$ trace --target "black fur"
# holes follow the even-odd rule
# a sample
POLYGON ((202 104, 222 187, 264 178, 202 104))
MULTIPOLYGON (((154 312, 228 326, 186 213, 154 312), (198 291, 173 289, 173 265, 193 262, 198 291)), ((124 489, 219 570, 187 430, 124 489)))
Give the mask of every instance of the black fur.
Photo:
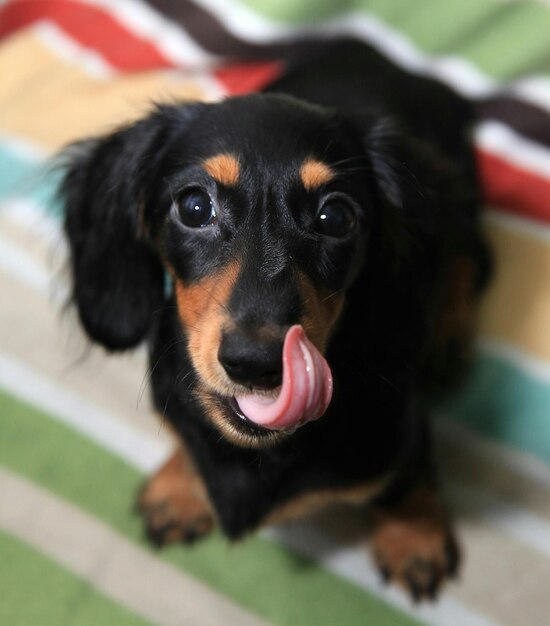
POLYGON ((472 119, 467 102, 441 84, 403 72, 360 43, 338 42, 325 56, 290 70, 265 93, 230 99, 218 104, 177 104, 157 107, 148 118, 108 136, 83 144, 69 166, 61 191, 67 209, 66 230, 70 244, 75 300, 88 336, 112 350, 127 349, 147 338, 150 347, 154 401, 187 443, 200 470, 225 533, 236 538, 255 528, 269 512, 294 496, 316 489, 339 488, 375 479, 394 467, 406 468, 407 485, 427 472, 422 396, 433 355, 433 340, 443 299, 443 287, 456 258, 469 258, 476 268, 476 290, 485 285, 489 269, 488 254, 478 229, 479 193, 468 132, 472 119), (285 327, 297 322, 303 312, 295 275, 297 267, 317 286, 346 294, 346 305, 325 354, 335 377, 336 391, 327 414, 274 446, 251 450, 227 442, 211 424, 192 392, 197 381, 187 350, 173 295, 165 295, 164 268, 169 267, 181 281, 190 285, 221 270, 244 251, 243 269, 228 305, 234 318, 249 328, 263 320, 285 327), (339 173, 330 187, 354 201, 360 228, 351 236, 338 239, 318 235, 313 226, 319 193, 304 191, 295 175, 301 163, 310 155, 330 164, 339 173), (217 200, 223 214, 217 228, 189 234, 171 214, 172 200, 191 184, 206 188, 217 200), (237 188, 214 186, 198 165, 201 160, 222 152, 236 153, 243 166, 237 188))

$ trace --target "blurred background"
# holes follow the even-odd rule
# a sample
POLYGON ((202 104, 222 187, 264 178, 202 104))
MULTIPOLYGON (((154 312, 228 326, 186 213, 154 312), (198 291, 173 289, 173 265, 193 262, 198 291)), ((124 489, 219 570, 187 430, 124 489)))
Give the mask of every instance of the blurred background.
POLYGON ((340 625, 543 626, 550 623, 550 5, 542 0, 265 0, 0 0, 0 590, 0 625, 234 625, 329 626, 340 625), (65 250, 54 192, 58 176, 51 159, 68 141, 110 130, 149 111, 151 101, 211 100, 258 89, 285 71, 285 64, 336 36, 354 36, 372 45, 402 67, 437 78, 471 99, 478 114, 475 143, 484 196, 484 223, 496 257, 496 276, 483 302, 475 365, 463 389, 446 400, 435 420, 437 452, 444 472, 444 492, 456 517, 465 558, 461 574, 434 605, 414 605, 401 591, 382 585, 366 553, 363 519, 348 511, 276 528, 230 547, 219 535, 189 548, 175 546, 156 553, 146 543, 132 505, 143 478, 166 458, 174 442, 150 408, 145 350, 110 358, 87 343, 64 304, 66 300, 65 250))

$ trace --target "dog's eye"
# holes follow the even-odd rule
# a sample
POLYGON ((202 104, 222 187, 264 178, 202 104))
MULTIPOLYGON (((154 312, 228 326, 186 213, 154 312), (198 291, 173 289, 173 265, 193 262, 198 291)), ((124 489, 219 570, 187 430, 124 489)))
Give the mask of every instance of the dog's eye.
POLYGON ((333 237, 342 237, 353 231, 356 225, 357 221, 355 212, 348 202, 340 198, 334 198, 328 200, 322 207, 317 216, 316 221, 316 229, 322 234, 333 237))
POLYGON ((211 225, 216 222, 216 213, 213 201, 207 193, 199 189, 193 189, 182 194, 176 203, 179 217, 183 224, 191 228, 200 228, 211 225))

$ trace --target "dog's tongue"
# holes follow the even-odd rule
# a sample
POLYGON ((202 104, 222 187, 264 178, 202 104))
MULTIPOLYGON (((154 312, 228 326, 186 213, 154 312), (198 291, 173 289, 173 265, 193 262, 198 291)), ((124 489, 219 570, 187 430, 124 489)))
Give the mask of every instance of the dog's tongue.
POLYGON ((236 400, 241 411, 250 421, 269 429, 293 429, 310 420, 318 419, 326 410, 332 397, 333 384, 330 368, 322 355, 306 336, 301 325, 294 325, 287 331, 283 348, 283 375, 282 384, 278 397, 270 398, 257 394, 237 396, 236 400))

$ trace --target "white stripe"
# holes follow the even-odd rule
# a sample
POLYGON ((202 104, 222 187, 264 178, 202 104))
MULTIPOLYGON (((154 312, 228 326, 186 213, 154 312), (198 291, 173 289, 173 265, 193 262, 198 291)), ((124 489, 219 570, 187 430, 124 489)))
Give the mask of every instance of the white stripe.
POLYGON ((512 84, 507 87, 512 95, 518 96, 526 101, 547 111, 550 112, 550 82, 548 78, 534 75, 520 78, 512 84))
POLYGON ((106 80, 116 75, 116 70, 101 54, 94 50, 86 47, 74 39, 67 33, 60 28, 54 21, 44 20, 35 24, 33 27, 35 34, 42 43, 70 64, 76 64, 96 79, 106 80))
MULTIPOLYGON (((191 65, 200 63, 203 67, 211 64, 216 60, 215 56, 205 51, 200 45, 187 34, 183 28, 139 0, 118 0, 114 3, 110 0, 81 0, 82 4, 88 4, 99 8, 112 17, 138 38, 150 44, 155 48, 169 61, 176 65, 187 67, 191 65)), ((68 46, 73 48, 77 57, 72 60, 85 61, 85 68, 94 70, 94 63, 88 64, 84 55, 89 54, 91 59, 101 60, 97 67, 99 71, 98 76, 103 77, 119 70, 109 64, 107 60, 103 58, 99 52, 89 50, 78 41, 72 38, 67 32, 63 36, 65 42, 60 38, 45 39, 55 47, 60 44, 60 51, 69 50, 68 46), (70 40, 72 44, 66 44, 70 40)))
POLYGON ((32 142, 26 138, 19 136, 15 136, 1 129, 0 134, 0 147, 5 148, 10 151, 13 151, 18 157, 35 163, 39 163, 45 159, 48 153, 43 148, 37 144, 32 142))
POLYGON ((17 246, 13 244, 0 233, 0 270, 10 274, 20 282, 44 295, 49 295, 52 283, 51 275, 17 246))
POLYGON ((399 31, 390 27, 375 17, 363 11, 350 12, 319 22, 296 25, 277 23, 257 14, 234 0, 197 0, 197 3, 207 8, 228 31, 240 39, 260 45, 268 43, 293 40, 298 37, 354 35, 369 42, 400 65, 414 72, 427 72, 438 75, 448 81, 450 76, 456 88, 471 95, 487 94, 495 89, 495 83, 472 66, 461 59, 448 57, 432 59, 421 52, 399 31))
POLYGON ((517 233, 526 235, 543 243, 550 244, 550 226, 535 220, 515 215, 493 208, 485 208, 483 214, 483 220, 489 225, 493 224, 498 227, 517 233))
POLYGON ((550 558, 550 524, 543 518, 521 507, 512 505, 486 488, 456 481, 450 481, 444 486, 449 495, 453 508, 456 512, 473 513, 523 544, 550 558))
POLYGON ((481 337, 478 342, 480 352, 511 364, 516 368, 542 383, 550 385, 550 365, 549 363, 530 354, 511 344, 501 341, 494 340, 486 337, 481 337))
POLYGON ((50 263, 47 267, 37 261, 22 247, 14 243, 0 233, 0 269, 15 278, 20 282, 58 303, 66 301, 69 291, 68 285, 61 279, 61 271, 64 267, 67 253, 66 243, 61 234, 60 222, 49 215, 35 203, 29 200, 11 199, 0 203, 0 214, 3 219, 8 219, 23 230, 24 236, 28 237, 29 241, 36 240, 48 247, 51 253, 49 257, 50 263))
POLYGON ((92 585, 102 593, 158 626, 181 626, 185 624, 196 626, 266 626, 266 622, 177 569, 138 547, 108 526, 61 499, 7 470, 0 469, 0 528, 35 548, 92 585))
POLYGON ((504 124, 496 122, 486 122, 479 125, 475 132, 475 141, 479 147, 493 153, 505 155, 508 161, 519 167, 530 171, 546 178, 550 178, 550 150, 523 137, 504 124))
POLYGON ((39 409, 47 412, 49 416, 72 428, 121 458, 134 467, 145 473, 153 472, 165 461, 170 451, 166 444, 153 440, 127 425, 126 423, 86 402, 83 398, 69 391, 25 365, 5 355, 0 354, 0 386, 39 409))
POLYGON ((173 63, 185 67, 199 63, 208 65, 217 60, 215 56, 207 52, 185 32, 184 28, 172 20, 166 18, 143 2, 136 0, 87 0, 82 0, 83 2, 100 7, 112 16, 138 37, 150 43, 155 47, 169 60, 173 63))
POLYGON ((62 235, 61 225, 61 221, 49 214, 47 209, 29 198, 25 198, 16 196, 0 202, 0 213, 3 218, 7 217, 12 222, 22 228, 26 236, 33 238, 50 247, 50 249, 60 255, 66 255, 66 243, 62 235))
MULTIPOLYGON (((456 56, 432 57, 425 54, 399 31, 364 11, 352 12, 323 21, 296 26, 273 21, 250 10, 236 0, 196 0, 196 2, 211 11, 228 31, 243 40, 260 44, 269 42, 293 39, 297 36, 318 35, 341 35, 352 34, 369 42, 402 66, 412 71, 430 74, 451 85, 459 91, 471 97, 477 97, 498 93, 502 84, 483 73, 465 59, 456 56)), ((507 89, 515 92, 521 98, 536 105, 544 107, 550 111, 550 80, 541 76, 535 76, 507 83, 507 89)))
POLYGON ((372 592, 390 604, 395 606, 405 613, 428 624, 435 626, 496 626, 496 622, 481 614, 470 609, 444 592, 437 602, 432 604, 427 603, 412 605, 408 596, 395 586, 382 584, 379 574, 368 559, 367 551, 356 547, 344 547, 310 524, 298 521, 264 531, 264 535, 282 543, 300 554, 317 561, 327 569, 359 586, 372 592))

